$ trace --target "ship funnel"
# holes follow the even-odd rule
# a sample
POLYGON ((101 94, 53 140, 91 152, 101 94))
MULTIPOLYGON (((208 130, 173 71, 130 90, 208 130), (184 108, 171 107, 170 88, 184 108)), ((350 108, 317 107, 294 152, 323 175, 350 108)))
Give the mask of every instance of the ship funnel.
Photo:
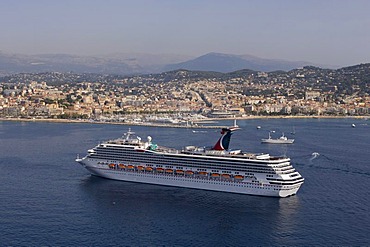
POLYGON ((232 133, 240 128, 236 127, 231 127, 229 128, 222 128, 221 132, 221 136, 217 142, 212 149, 213 150, 217 150, 221 151, 224 150, 228 150, 232 133))

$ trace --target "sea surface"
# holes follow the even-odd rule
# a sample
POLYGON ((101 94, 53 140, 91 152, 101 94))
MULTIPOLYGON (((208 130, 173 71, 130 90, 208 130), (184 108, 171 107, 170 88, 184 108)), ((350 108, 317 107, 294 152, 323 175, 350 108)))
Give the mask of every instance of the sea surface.
MULTIPOLYGON (((255 152, 261 152, 291 157, 293 165, 306 180, 297 195, 287 198, 272 198, 134 183, 110 180, 92 176, 74 160, 77 155, 84 156, 87 150, 103 141, 121 136, 129 127, 144 139, 149 134, 157 144, 179 148, 188 145, 213 146, 220 134, 218 129, 188 129, 78 123, 0 122, 0 246, 7 246, 370 246, 370 121, 362 119, 256 119, 237 121, 242 129, 233 134, 230 147, 255 152), (266 138, 271 130, 276 131, 272 135, 278 138, 283 131, 287 137, 296 138, 293 145, 260 144, 261 138, 266 138)), ((233 125, 232 121, 226 121, 218 124, 233 125)))

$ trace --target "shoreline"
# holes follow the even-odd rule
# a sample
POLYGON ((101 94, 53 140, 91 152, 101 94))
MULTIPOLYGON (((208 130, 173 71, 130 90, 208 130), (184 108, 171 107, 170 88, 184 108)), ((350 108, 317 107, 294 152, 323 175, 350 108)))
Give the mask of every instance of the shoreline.
POLYGON ((99 121, 84 120, 64 119, 34 119, 12 118, 0 118, 0 123, 1 121, 26 122, 39 122, 60 123, 75 123, 96 124, 100 124, 121 125, 142 126, 153 127, 157 127, 178 128, 182 128, 197 129, 203 128, 201 129, 208 128, 210 129, 223 128, 228 126, 206 125, 188 125, 190 126, 173 124, 167 123, 169 124, 153 123, 149 122, 145 123, 129 122, 113 122, 105 121, 107 122, 99 121))
POLYGON ((141 123, 137 122, 116 122, 102 121, 67 119, 53 119, 43 118, 39 119, 15 118, 0 118, 0 121, 30 122, 39 122, 62 123, 80 123, 101 124, 124 125, 140 126, 155 127, 180 128, 201 129, 207 128, 211 129, 229 127, 225 125, 201 125, 204 123, 216 121, 231 120, 240 120, 273 119, 363 119, 367 120, 370 116, 241 116, 243 117, 223 118, 214 118, 198 119, 194 122, 201 124, 199 125, 182 125, 167 123, 161 123, 145 122, 141 123))

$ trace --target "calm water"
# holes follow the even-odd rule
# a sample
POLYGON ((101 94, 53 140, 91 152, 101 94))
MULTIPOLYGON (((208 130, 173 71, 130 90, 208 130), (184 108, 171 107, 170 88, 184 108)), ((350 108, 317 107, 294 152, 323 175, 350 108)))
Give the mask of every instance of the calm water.
MULTIPOLYGON (((281 199, 140 184, 108 180, 92 176, 74 161, 77 153, 81 155, 101 141, 119 137, 129 126, 108 125, 8 122, 0 122, 0 246, 116 246, 287 246, 370 245, 370 121, 349 119, 309 119, 291 120, 279 119, 274 120, 251 120, 237 122, 243 128, 232 136, 231 148, 239 148, 253 152, 268 152, 272 154, 291 156, 293 165, 307 179, 296 196, 281 199), (269 130, 276 130, 276 138, 283 132, 289 137, 294 128, 296 142, 292 145, 277 145, 261 144, 259 139, 267 137, 269 130), (321 154, 314 158, 313 152, 321 154), (351 128, 352 123, 356 123, 356 128, 351 128), (255 129, 257 125, 262 126, 260 130, 255 129)), ((192 144, 209 146, 214 144, 220 133, 214 129, 194 133, 188 129, 179 129, 132 126, 133 130, 144 139, 149 134, 157 144, 178 147, 192 144)))

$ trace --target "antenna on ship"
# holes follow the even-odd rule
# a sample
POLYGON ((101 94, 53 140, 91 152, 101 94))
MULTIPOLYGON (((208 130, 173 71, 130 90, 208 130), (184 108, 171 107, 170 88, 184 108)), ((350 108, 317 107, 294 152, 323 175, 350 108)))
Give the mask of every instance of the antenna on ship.
POLYGON ((234 123, 233 127, 239 127, 236 122, 236 118, 234 118, 234 123))
POLYGON ((129 131, 125 133, 126 138, 125 139, 125 140, 129 140, 129 138, 131 134, 135 134, 135 132, 132 132, 130 127, 128 130, 129 131))

